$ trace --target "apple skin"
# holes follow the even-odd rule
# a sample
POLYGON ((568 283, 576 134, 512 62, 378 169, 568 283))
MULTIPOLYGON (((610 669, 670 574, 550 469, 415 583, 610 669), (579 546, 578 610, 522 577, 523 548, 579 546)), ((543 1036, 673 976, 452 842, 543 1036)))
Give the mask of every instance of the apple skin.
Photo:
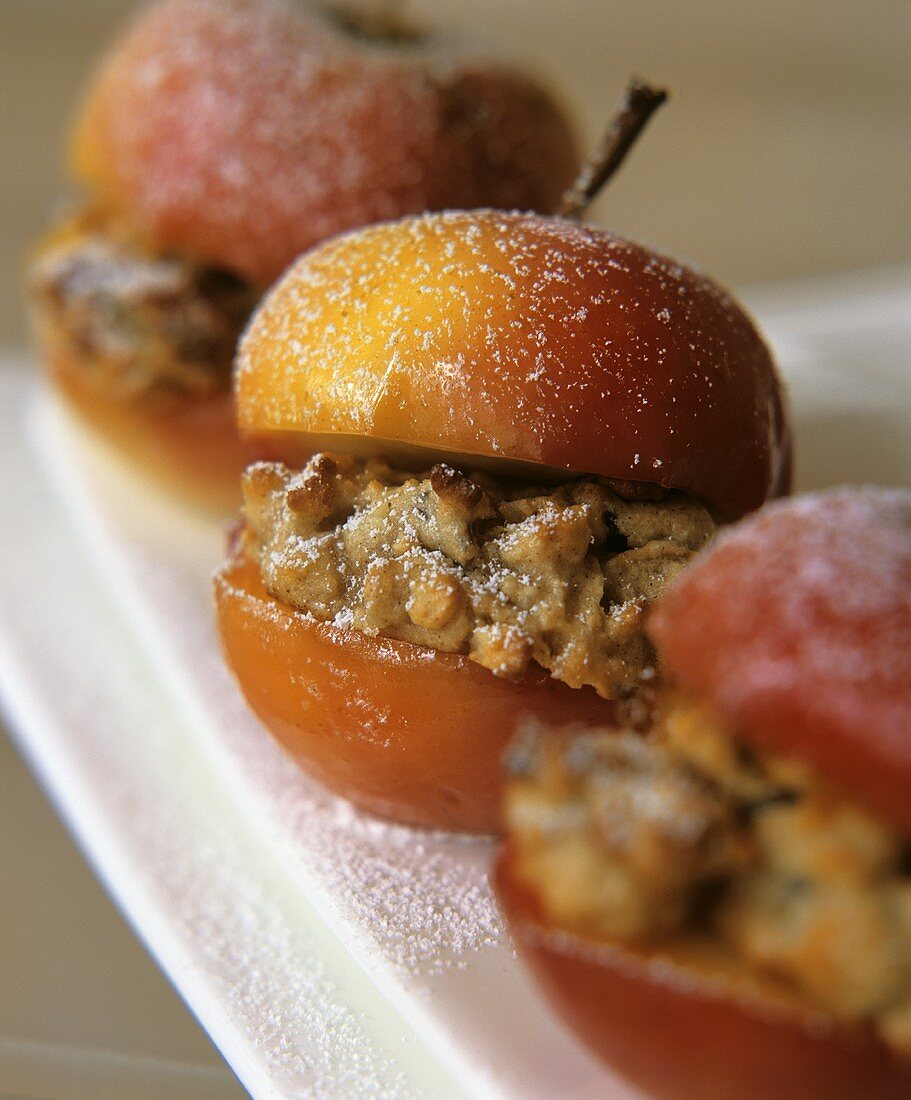
POLYGON ((371 813, 406 824, 476 833, 500 833, 503 773, 499 763, 520 721, 529 716, 549 725, 561 720, 590 725, 613 722, 616 705, 599 697, 592 688, 573 689, 535 666, 518 683, 498 677, 461 654, 450 653, 320 622, 272 598, 265 590, 259 569, 237 547, 213 579, 217 618, 224 654, 252 710, 292 759, 327 788, 371 813))
POLYGON ((323 239, 350 228, 424 210, 483 206, 550 211, 575 174, 578 163, 573 134, 560 108, 539 84, 516 72, 487 61, 452 59, 423 43, 381 43, 354 36, 326 14, 283 0, 167 0, 142 14, 106 60, 90 89, 75 134, 72 159, 75 172, 106 208, 124 217, 154 248, 181 252, 264 285, 274 280, 294 257, 323 239))
POLYGON ((753 750, 796 757, 911 839, 911 726, 911 490, 870 487, 832 489, 772 505, 724 535, 686 570, 653 609, 646 624, 664 665, 686 692, 707 702, 753 750))
POLYGON ((735 519, 790 489, 791 435, 786 396, 769 349, 751 320, 732 296, 698 271, 600 228, 518 212, 477 210, 436 213, 363 228, 324 243, 301 258, 267 295, 241 339, 235 375, 239 426, 263 451, 292 465, 319 449, 369 452, 404 458, 420 469, 439 459, 467 467, 482 465, 532 478, 582 473, 654 483, 700 496, 724 518, 735 519))

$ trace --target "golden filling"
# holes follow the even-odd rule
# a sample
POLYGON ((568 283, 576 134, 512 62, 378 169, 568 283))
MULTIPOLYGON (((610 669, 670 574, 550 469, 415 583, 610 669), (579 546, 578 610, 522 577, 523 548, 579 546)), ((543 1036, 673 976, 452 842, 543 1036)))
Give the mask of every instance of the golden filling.
POLYGON ((229 391, 235 345, 259 295, 230 273, 197 265, 182 257, 147 252, 124 228, 87 216, 54 232, 35 260, 30 275, 30 292, 39 333, 52 356, 59 358, 90 388, 113 399, 135 401, 177 395, 204 398, 229 391))
POLYGON ((467 476, 441 464, 422 474, 405 473, 380 460, 320 454, 297 473, 280 464, 259 463, 246 472, 243 484, 248 550, 259 563, 266 588, 275 597, 321 620, 450 652, 463 653, 500 676, 520 678, 533 660, 572 687, 590 686, 609 699, 634 683, 654 657, 641 628, 644 611, 716 529, 704 507, 686 496, 643 485, 587 477, 548 487, 508 484, 478 473, 467 476))
POLYGON ((581 732, 568 738, 531 732, 513 751, 506 813, 522 879, 536 894, 548 918, 557 925, 601 938, 653 943, 683 934, 710 934, 749 966, 784 980, 816 1006, 845 1021, 871 1024, 895 1050, 911 1056, 911 882, 908 845, 890 828, 832 792, 801 767, 780 759, 756 756, 741 748, 708 710, 677 698, 663 701, 648 732, 581 732))

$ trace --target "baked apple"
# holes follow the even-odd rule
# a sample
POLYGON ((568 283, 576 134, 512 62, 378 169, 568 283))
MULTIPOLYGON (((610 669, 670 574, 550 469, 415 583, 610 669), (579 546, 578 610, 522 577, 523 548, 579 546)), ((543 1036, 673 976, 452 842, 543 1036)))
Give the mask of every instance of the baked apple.
POLYGON ((789 487, 789 433, 780 384, 767 347, 737 303, 709 279, 642 246, 564 219, 484 210, 409 218, 336 238, 305 255, 268 294, 241 341, 236 376, 239 423, 246 437, 273 460, 250 466, 243 478, 245 529, 238 549, 216 581, 218 615, 227 656, 251 705, 282 744, 326 785, 376 813, 410 823, 489 832, 499 827, 500 756, 522 712, 606 721, 654 658, 641 624, 646 607, 714 533, 718 519, 735 518, 789 487))
POLYGON ((911 1095, 911 531, 911 492, 848 488, 770 506, 723 535, 673 583, 654 607, 648 625, 662 670, 627 713, 627 729, 550 733, 534 730, 512 751, 507 801, 508 845, 497 872, 498 892, 517 943, 565 1020, 611 1065, 653 1096, 670 1100, 738 1100, 746 1096, 793 1100, 883 1100, 911 1095))
POLYGON ((567 121, 548 93, 527 77, 490 62, 453 58, 427 37, 391 21, 279 0, 167 0, 145 11, 109 54, 91 85, 75 129, 72 170, 83 192, 83 209, 49 234, 35 258, 30 281, 39 341, 51 374, 83 414, 133 458, 210 502, 236 498, 236 481, 246 459, 236 432, 229 389, 235 340, 263 291, 301 251, 342 230, 411 212, 480 205, 550 211, 575 172, 576 154, 567 121))

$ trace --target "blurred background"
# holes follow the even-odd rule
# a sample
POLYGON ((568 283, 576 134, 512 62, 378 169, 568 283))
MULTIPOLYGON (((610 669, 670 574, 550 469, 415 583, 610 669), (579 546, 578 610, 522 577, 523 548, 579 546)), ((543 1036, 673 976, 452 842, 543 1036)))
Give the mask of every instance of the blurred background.
MULTIPOLYGON (((652 0, 648 3, 613 0, 406 0, 405 12, 550 77, 575 115, 584 148, 593 145, 631 73, 668 86, 673 96, 592 212, 596 220, 696 262, 723 281, 740 286, 905 262, 911 257, 911 11, 908 0, 727 0, 652 0)), ((172 1095, 217 1096, 236 1095, 238 1086, 105 898, 13 752, 0 737, 0 894, 0 1095, 18 1094, 56 1051, 59 1072, 46 1071, 41 1096, 77 1096, 81 1051, 108 1052, 112 1095, 172 1095)), ((0 0, 0 346, 19 346, 26 338, 21 286, 24 257, 68 189, 63 168, 65 137, 91 62, 136 5, 127 0, 0 0)))
MULTIPOLYGON (((906 0, 764 0, 685 0, 560 0, 404 0, 406 13, 484 46, 491 53, 528 63, 553 81, 577 116, 580 136, 587 148, 595 141, 631 73, 668 85, 673 93, 630 160, 593 211, 597 219, 696 262, 725 282, 742 284, 899 261, 911 255, 911 7, 906 0)), ((0 211, 0 343, 22 340, 24 327, 19 287, 23 254, 66 188, 62 170, 64 140, 83 81, 94 57, 136 5, 128 0, 0 0, 0 211)))

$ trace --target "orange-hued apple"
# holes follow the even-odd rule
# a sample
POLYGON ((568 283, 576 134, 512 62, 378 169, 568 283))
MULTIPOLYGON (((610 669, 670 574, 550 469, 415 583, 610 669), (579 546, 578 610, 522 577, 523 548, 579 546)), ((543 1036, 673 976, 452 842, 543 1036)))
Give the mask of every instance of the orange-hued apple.
MULTIPOLYGON (((491 491, 494 502, 517 492, 535 503, 522 538, 537 550, 510 590, 526 602, 511 640, 531 653, 537 643, 524 629, 535 613, 531 575, 546 573, 569 517, 596 514, 596 504, 565 510, 565 493, 587 475, 595 475, 594 491, 623 493, 631 508, 681 507, 707 532, 715 515, 734 517, 789 489, 790 432, 779 378, 764 342, 734 299, 705 277, 638 244, 559 218, 484 210, 431 214, 366 228, 325 243, 303 257, 268 294, 242 339, 236 375, 240 428, 277 464, 248 473, 247 535, 216 581, 217 612, 226 655, 253 709, 294 758, 332 789, 365 807, 404 822, 489 832, 500 827, 500 753, 522 715, 611 723, 622 685, 599 682, 597 642, 572 675, 546 677, 541 662, 509 670, 460 642, 453 650, 351 625, 350 616, 317 621, 308 605, 293 605, 264 581, 251 517, 285 516, 291 527, 311 492, 323 519, 311 543, 296 535, 263 556, 273 560, 296 557, 305 573, 328 540, 347 538, 361 508, 332 503, 358 457, 379 456, 394 468, 386 483, 372 481, 362 506, 379 510, 366 564, 387 568, 383 504, 410 476, 425 480, 422 500, 392 540, 406 570, 422 559, 431 591, 454 594, 438 621, 470 599, 474 583, 462 567, 484 561, 483 530, 511 520, 491 503, 477 523, 467 522, 463 560, 446 557, 452 538, 412 534, 449 501, 452 515, 464 515, 491 491), (292 476, 296 503, 261 497, 292 476), (289 473, 317 451, 334 452, 296 476, 289 473)), ((571 573, 559 605, 572 608, 585 576, 591 603, 574 619, 637 636, 650 585, 616 601, 607 594, 593 534, 586 529, 554 569, 571 573)), ((356 569, 341 561, 324 575, 344 579, 358 607, 356 569)), ((415 606, 375 577, 371 598, 415 606)), ((573 627, 563 619, 539 641, 541 654, 573 627)), ((493 575, 485 590, 510 600, 493 575)), ((640 556, 643 561, 659 547, 652 541, 640 556)), ((701 537, 678 550, 686 557, 701 537)))
POLYGON ((240 428, 275 455, 291 461, 320 447, 387 454, 411 450, 412 459, 442 454, 476 465, 515 463, 657 484, 703 497, 723 518, 736 518, 790 489, 790 432, 781 385, 768 349, 742 307, 713 281, 678 262, 602 229, 555 218, 487 210, 448 213, 380 225, 328 242, 299 261, 265 299, 240 346, 236 386, 240 428))

